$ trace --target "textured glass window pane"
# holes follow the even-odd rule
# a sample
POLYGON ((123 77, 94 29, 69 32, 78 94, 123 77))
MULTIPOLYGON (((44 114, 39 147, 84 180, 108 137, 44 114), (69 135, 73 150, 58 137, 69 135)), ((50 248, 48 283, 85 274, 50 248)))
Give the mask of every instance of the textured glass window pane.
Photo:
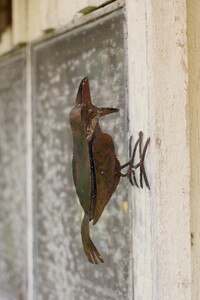
POLYGON ((104 264, 96 266, 89 263, 83 252, 80 232, 82 213, 75 191, 72 178, 71 164, 72 156, 72 139, 69 122, 69 113, 74 103, 78 87, 82 78, 89 75, 91 91, 93 101, 97 106, 116 107, 120 108, 120 114, 110 115, 100 122, 105 131, 113 135, 119 159, 123 162, 125 161, 125 152, 124 145, 126 133, 124 108, 125 104, 123 20, 121 13, 116 13, 110 16, 72 32, 63 35, 33 47, 34 61, 34 81, 35 89, 34 93, 36 126, 35 130, 36 150, 36 187, 37 191, 36 210, 37 231, 36 236, 36 288, 37 294, 35 299, 67 299, 96 300, 100 298, 108 300, 115 299, 127 299, 128 277, 128 243, 127 182, 122 179, 117 191, 106 208, 99 222, 92 229, 94 242, 105 260, 104 264))
POLYGON ((25 59, 20 55, 15 56, 0 62, 0 299, 23 299, 23 294, 25 300, 26 270, 26 226, 25 222, 26 204, 26 177, 25 144, 25 118, 24 114, 25 94, 25 81, 24 77, 25 59))

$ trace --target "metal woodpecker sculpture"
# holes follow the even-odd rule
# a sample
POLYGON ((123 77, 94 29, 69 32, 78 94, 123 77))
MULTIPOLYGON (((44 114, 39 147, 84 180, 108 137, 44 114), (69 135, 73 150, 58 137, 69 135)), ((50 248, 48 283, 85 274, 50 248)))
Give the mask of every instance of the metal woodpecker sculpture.
MULTIPOLYGON (((139 132, 139 137, 134 147, 129 161, 125 164, 121 166, 116 154, 112 137, 101 130, 99 123, 99 118, 119 111, 117 108, 98 108, 92 104, 91 100, 88 77, 81 81, 78 91, 75 105, 70 114, 70 122, 73 139, 73 159, 72 163, 74 183, 79 200, 84 212, 81 228, 82 241, 85 253, 89 262, 97 264, 104 261, 91 239, 89 231, 89 222, 93 220, 93 226, 97 223, 105 207, 109 201, 117 186, 121 177, 128 177, 131 184, 139 187, 135 174, 135 169, 140 168, 140 187, 143 187, 143 179, 147 187, 150 188, 145 171, 144 164, 145 154, 151 138, 148 138, 142 151, 143 132, 139 132), (140 159, 139 163, 134 164, 135 154, 139 146, 139 155, 140 159), (125 174, 121 172, 123 168, 129 168, 125 174)), ((129 152, 131 152, 131 139, 130 141, 129 152)))

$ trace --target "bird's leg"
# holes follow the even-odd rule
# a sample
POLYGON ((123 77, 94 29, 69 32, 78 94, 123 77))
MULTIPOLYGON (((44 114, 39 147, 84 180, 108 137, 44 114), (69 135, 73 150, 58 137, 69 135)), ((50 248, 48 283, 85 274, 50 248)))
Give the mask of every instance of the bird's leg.
MULTIPOLYGON (((138 188, 137 180, 135 174, 135 170, 132 171, 134 172, 129 172, 131 173, 127 175, 129 176, 127 176, 132 186, 133 184, 134 186, 134 182, 135 184, 138 188)), ((131 157, 132 151, 132 136, 130 137, 129 146, 129 157, 131 157)), ((134 159, 135 153, 133 153, 132 158, 131 164, 134 165, 134 159)), ((137 143, 136 141, 135 147, 134 152, 136 152, 137 144, 137 143)))
POLYGON ((148 138, 145 144, 143 151, 141 155, 141 166, 142 174, 144 178, 145 183, 148 188, 149 190, 150 188, 150 187, 147 177, 145 170, 144 163, 146 153, 148 145, 150 142, 150 138, 148 138))
POLYGON ((150 189, 149 183, 147 178, 144 166, 144 161, 147 148, 150 141, 150 138, 148 138, 145 144, 143 151, 142 150, 143 134, 140 130, 139 134, 139 137, 134 146, 132 155, 131 155, 131 151, 132 137, 130 138, 129 147, 129 154, 131 157, 128 162, 121 166, 120 170, 120 176, 123 177, 128 177, 129 180, 132 185, 134 185, 135 184, 138 188, 139 186, 136 179, 135 170, 138 168, 140 168, 140 187, 143 188, 143 176, 146 186, 150 189), (140 160, 139 163, 135 164, 134 163, 136 152, 139 145, 139 156, 140 160), (128 170, 126 173, 122 173, 121 170, 129 166, 128 170))
POLYGON ((125 164, 121 166, 121 170, 128 166, 129 166, 128 172, 124 174, 120 172, 120 175, 123 177, 128 177, 129 180, 132 185, 134 185, 134 182, 137 187, 139 187, 137 182, 135 174, 135 170, 141 165, 139 164, 138 164, 134 166, 134 161, 137 148, 141 140, 141 136, 139 136, 139 137, 135 144, 132 155, 131 157, 132 148, 131 150, 132 142, 132 136, 131 136, 129 144, 129 156, 131 156, 130 160, 125 164))
MULTIPOLYGON (((143 188, 143 181, 142 178, 143 180, 142 173, 142 169, 140 166, 140 187, 143 188)), ((139 143, 139 156, 141 162, 142 154, 142 143, 143 142, 139 143)), ((138 134, 142 136, 142 141, 143 139, 143 135, 141 132, 138 134)))

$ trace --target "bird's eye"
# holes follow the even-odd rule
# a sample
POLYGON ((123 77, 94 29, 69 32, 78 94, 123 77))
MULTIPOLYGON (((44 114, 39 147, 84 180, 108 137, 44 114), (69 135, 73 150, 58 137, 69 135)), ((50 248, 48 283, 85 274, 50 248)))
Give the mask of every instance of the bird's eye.
POLYGON ((88 113, 89 111, 89 115, 90 115, 94 112, 93 111, 92 109, 89 109, 88 113))

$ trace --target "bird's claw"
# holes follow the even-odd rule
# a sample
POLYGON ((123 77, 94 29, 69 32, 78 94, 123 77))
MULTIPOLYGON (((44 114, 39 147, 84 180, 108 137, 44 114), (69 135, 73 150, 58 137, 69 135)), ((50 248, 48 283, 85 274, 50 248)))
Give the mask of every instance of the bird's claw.
POLYGON ((145 184, 149 190, 150 186, 147 177, 144 165, 144 162, 147 149, 148 146, 150 141, 150 138, 148 138, 144 146, 143 151, 142 148, 143 138, 143 134, 140 130, 138 139, 136 142, 132 152, 132 136, 131 136, 129 144, 129 156, 131 157, 129 161, 125 164, 121 166, 121 170, 126 167, 129 167, 127 172, 125 174, 120 172, 121 177, 128 177, 129 181, 130 181, 131 185, 135 185, 139 187, 143 188, 143 177, 144 179, 145 184), (137 181, 135 172, 138 167, 140 170, 140 186, 137 181), (139 159, 140 159, 139 163, 135 164, 134 162, 136 154, 137 149, 139 146, 139 159))
POLYGON ((89 262, 93 264, 105 263, 104 262, 104 261, 100 254, 99 253, 97 249, 91 240, 90 240, 87 245, 84 245, 84 251, 87 257, 89 262))

